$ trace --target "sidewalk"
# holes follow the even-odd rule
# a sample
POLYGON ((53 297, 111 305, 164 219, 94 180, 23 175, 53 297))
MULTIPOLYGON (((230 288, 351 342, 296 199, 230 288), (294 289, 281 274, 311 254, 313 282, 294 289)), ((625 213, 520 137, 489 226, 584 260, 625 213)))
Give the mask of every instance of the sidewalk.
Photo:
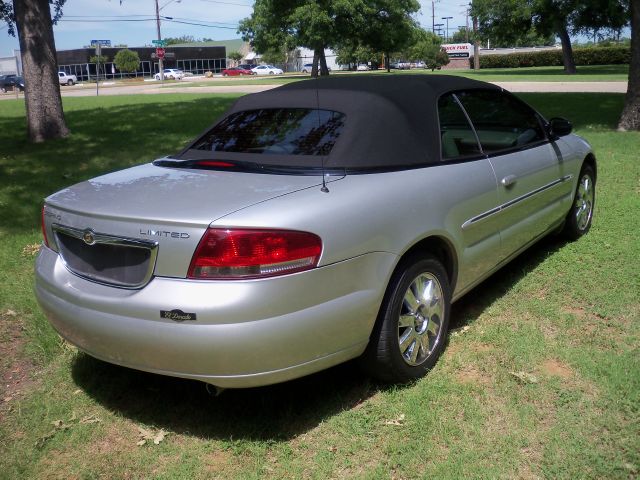
POLYGON ((571 93, 584 92, 607 93, 626 93, 627 89, 627 81, 622 81, 618 82, 490 82, 512 92, 564 92, 571 93))
MULTIPOLYGON (((226 86, 183 86, 178 83, 165 87, 153 82, 147 84, 139 85, 111 86, 100 89, 100 96, 175 93, 191 93, 195 94, 208 93, 254 93, 269 90, 280 86, 280 84, 266 85, 237 84, 226 86)), ((598 93, 627 93, 627 81, 617 82, 490 82, 512 92, 556 92, 577 93, 581 92, 598 93)), ((96 96, 95 88, 62 87, 61 92, 63 97, 96 96)), ((0 95, 0 99, 16 99, 15 94, 9 93, 0 95)))

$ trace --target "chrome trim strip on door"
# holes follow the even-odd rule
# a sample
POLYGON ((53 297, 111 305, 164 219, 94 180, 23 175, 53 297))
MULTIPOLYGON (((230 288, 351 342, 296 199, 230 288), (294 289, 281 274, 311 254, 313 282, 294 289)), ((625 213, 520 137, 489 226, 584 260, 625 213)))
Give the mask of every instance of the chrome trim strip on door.
POLYGON ((507 202, 471 218, 464 222, 461 227, 464 230, 468 228, 474 224, 502 211, 518 203, 542 192, 572 179, 574 175, 566 175, 550 183, 507 202))

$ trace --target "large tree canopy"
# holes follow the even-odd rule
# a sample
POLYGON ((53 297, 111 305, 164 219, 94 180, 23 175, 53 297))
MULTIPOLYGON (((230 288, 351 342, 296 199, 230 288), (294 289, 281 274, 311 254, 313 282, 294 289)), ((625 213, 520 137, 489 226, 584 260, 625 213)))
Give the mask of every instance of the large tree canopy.
POLYGON ((552 34, 559 37, 562 45, 565 73, 576 73, 570 36, 571 33, 583 33, 588 30, 599 29, 619 30, 628 23, 629 0, 474 0, 470 13, 478 19, 481 36, 491 38, 498 44, 518 44, 523 37, 534 32, 544 38, 552 34))
POLYGON ((49 139, 67 136, 69 132, 65 122, 58 80, 56 53, 53 31, 53 24, 60 18, 65 0, 14 0, 12 4, 5 0, 0 0, 0 18, 8 23, 8 33, 14 36, 17 30, 19 40, 22 62, 23 75, 25 80, 25 99, 29 140, 36 142, 41 142, 49 139), (54 15, 52 20, 50 5, 54 6, 54 15))
POLYGON ((325 48, 346 48, 354 51, 360 47, 367 47, 373 50, 387 53, 404 48, 410 37, 413 24, 412 14, 419 10, 419 3, 414 0, 256 0, 253 14, 240 23, 239 30, 244 40, 249 41, 259 53, 287 48, 304 47, 314 50, 314 65, 312 74, 317 75, 316 62, 320 60, 321 74, 328 74, 324 52, 325 48))

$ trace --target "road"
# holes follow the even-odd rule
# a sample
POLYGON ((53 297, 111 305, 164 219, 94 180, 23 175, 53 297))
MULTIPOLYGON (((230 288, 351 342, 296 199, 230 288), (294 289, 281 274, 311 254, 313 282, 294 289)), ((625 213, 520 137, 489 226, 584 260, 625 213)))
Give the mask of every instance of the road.
MULTIPOLYGON (((99 89, 100 96, 111 95, 128 95, 174 93, 255 93, 275 88, 280 85, 259 85, 247 83, 243 84, 237 83, 227 86, 192 86, 188 80, 162 86, 156 81, 147 81, 141 84, 129 85, 112 85, 106 84, 99 89)), ((626 93, 627 87, 627 81, 617 82, 491 82, 512 92, 568 92, 572 93, 581 92, 626 93)), ((95 86, 88 86, 79 84, 71 87, 67 86, 61 87, 62 97, 73 97, 96 96, 95 86)), ((16 98, 15 93, 10 92, 5 94, 0 94, 0 99, 7 99, 16 98)), ((192 80, 201 82, 202 78, 192 80)))

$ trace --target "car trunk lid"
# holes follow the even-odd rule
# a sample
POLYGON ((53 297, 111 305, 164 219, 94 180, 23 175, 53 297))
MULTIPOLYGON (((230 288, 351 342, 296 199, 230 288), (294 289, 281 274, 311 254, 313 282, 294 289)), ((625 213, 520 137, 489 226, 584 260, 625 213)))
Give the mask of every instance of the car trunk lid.
POLYGON ((148 164, 113 173, 80 183, 56 193, 46 199, 43 215, 45 229, 52 248, 62 252, 67 268, 80 275, 101 283, 112 284, 127 288, 139 288, 149 280, 144 274, 146 266, 138 262, 155 262, 155 275, 185 278, 195 248, 210 223, 219 218, 250 206, 301 190, 314 187, 320 188, 321 180, 318 176, 292 175, 272 175, 214 170, 201 170, 165 168, 148 164), (141 281, 121 282, 127 275, 123 272, 125 257, 134 260, 141 281), (108 257, 114 257, 112 264, 105 260, 105 255, 96 255, 97 248, 93 245, 101 245, 108 257), (147 248, 154 251, 149 255, 139 255, 135 248, 147 248), (105 243, 115 247, 115 251, 103 248, 105 243))

